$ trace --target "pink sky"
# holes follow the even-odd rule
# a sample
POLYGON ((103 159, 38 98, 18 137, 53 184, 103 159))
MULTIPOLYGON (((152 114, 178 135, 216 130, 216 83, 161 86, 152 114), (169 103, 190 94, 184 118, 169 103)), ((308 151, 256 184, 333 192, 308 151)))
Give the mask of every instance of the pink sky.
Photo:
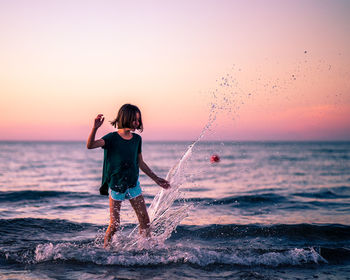
MULTIPOLYGON (((0 85, 1 99, 0 140, 86 140, 95 115, 102 112, 108 120, 112 120, 121 105, 128 102, 138 105, 142 110, 145 129, 142 135, 145 140, 194 140, 208 121, 210 103, 216 105, 217 119, 204 139, 214 140, 350 140, 350 38, 349 1, 131 1, 15 1, 0 1, 0 85), (220 86, 221 77, 229 77, 229 86, 220 86)), ((112 130, 107 121, 98 136, 112 130)))

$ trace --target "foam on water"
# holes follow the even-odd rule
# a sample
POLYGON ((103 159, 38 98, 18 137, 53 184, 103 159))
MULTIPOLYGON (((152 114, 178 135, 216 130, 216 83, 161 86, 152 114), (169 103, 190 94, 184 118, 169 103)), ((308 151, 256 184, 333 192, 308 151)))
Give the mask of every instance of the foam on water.
POLYGON ((176 246, 137 250, 124 251, 123 253, 103 250, 103 249, 90 246, 78 245, 69 242, 61 243, 55 245, 51 243, 38 245, 35 250, 33 259, 27 258, 26 262, 33 263, 38 263, 54 261, 58 261, 90 263, 101 265, 140 266, 176 264, 185 263, 205 267, 209 265, 236 265, 245 266, 260 265, 272 267, 285 266, 300 266, 308 264, 328 263, 314 248, 297 248, 281 250, 273 249, 265 251, 250 249, 222 248, 214 248, 184 244, 178 244, 176 246))

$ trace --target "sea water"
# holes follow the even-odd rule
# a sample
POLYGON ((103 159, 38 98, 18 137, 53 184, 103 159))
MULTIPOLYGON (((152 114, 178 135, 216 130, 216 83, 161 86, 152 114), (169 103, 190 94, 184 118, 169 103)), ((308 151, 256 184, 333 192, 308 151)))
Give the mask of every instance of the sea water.
MULTIPOLYGON (((156 243, 149 247, 116 247, 110 250, 103 250, 103 237, 109 220, 108 197, 98 195, 98 190, 101 179, 103 150, 86 150, 84 142, 0 142, 0 276, 5 279, 153 279, 292 279, 296 278, 349 279, 350 268, 350 142, 207 142, 201 141, 191 148, 191 154, 184 162, 185 166, 180 177, 187 179, 178 182, 180 195, 168 205, 171 212, 164 221, 174 222, 170 231, 156 235, 156 243), (210 162, 210 156, 217 152, 221 157, 221 161, 214 164, 210 162)), ((168 171, 182 159, 193 142, 149 142, 143 144, 143 155, 146 162, 159 176, 166 177, 168 171)), ((122 204, 121 216, 122 230, 115 237, 117 244, 131 244, 128 237, 138 224, 131 205, 127 201, 122 204)), ((142 174, 140 180, 151 217, 157 216, 151 206, 161 189, 149 178, 142 174)))

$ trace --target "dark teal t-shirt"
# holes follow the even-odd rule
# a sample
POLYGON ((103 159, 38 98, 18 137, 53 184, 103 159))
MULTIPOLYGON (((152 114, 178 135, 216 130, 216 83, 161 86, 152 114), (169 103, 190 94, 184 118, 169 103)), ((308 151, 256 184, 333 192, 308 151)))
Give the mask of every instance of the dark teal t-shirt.
POLYGON ((102 181, 102 186, 107 184, 112 190, 123 193, 129 188, 135 187, 139 176, 139 169, 138 156, 141 152, 142 140, 138 134, 132 133, 133 137, 129 140, 123 139, 117 132, 113 132, 101 137, 105 141, 104 150, 104 159, 102 181))

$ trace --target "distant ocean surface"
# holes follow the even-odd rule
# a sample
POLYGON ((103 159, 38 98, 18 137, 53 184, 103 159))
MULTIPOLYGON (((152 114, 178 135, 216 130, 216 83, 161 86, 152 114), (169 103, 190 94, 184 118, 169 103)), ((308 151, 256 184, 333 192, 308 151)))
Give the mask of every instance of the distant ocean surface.
MULTIPOLYGON (((108 198, 97 193, 101 181, 103 149, 87 150, 84 142, 0 142, 0 279, 350 279, 350 142, 200 142, 194 147, 192 155, 184 167, 186 182, 180 189, 185 199, 174 204, 192 204, 193 208, 164 243, 150 248, 114 250, 107 251, 102 248, 103 238, 109 219, 108 198), (211 154, 217 154, 222 158, 219 163, 210 163, 211 154)), ((143 142, 143 158, 158 176, 165 177, 171 167, 179 161, 191 142, 143 142)), ((128 201, 122 204, 121 221, 122 225, 121 240, 136 226, 137 220, 128 201)), ((141 172, 140 181, 148 207, 160 189, 141 172)))

